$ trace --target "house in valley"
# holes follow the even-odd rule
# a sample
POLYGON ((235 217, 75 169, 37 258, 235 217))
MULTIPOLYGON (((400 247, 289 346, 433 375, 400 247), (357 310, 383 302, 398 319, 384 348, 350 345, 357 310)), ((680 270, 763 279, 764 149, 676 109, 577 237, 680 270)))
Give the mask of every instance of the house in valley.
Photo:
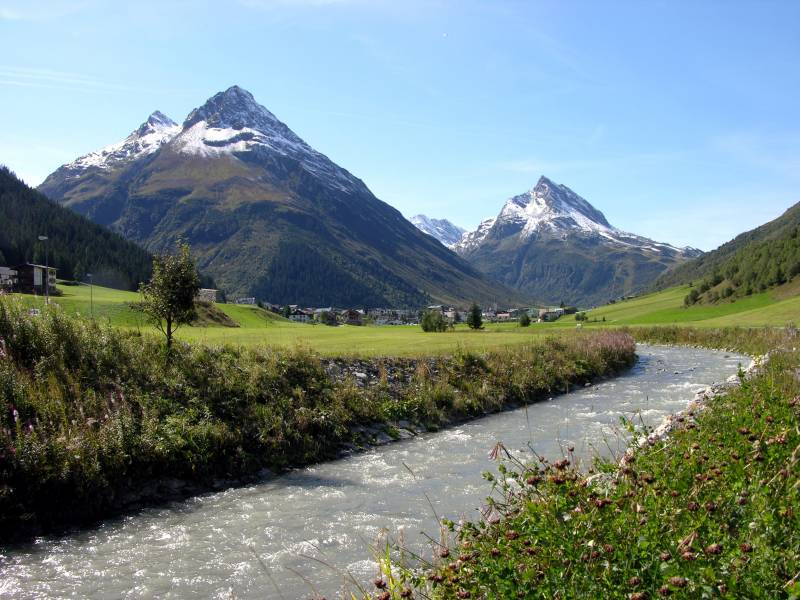
POLYGON ((289 319, 296 322, 306 323, 310 322, 314 320, 314 315, 313 311, 297 307, 295 304, 291 309, 291 312, 289 316, 289 319))
POLYGON ((362 325, 364 315, 363 311, 358 310, 354 309, 347 309, 341 312, 340 318, 343 323, 349 325, 362 325))
POLYGON ((7 267, 0 266, 0 291, 9 291, 16 287, 17 283, 17 271, 7 267))
POLYGON ((538 318, 539 322, 545 322, 554 321, 558 319, 565 314, 564 308, 556 307, 552 307, 550 308, 545 308, 539 310, 538 318))
POLYGON ((23 293, 34 294, 44 294, 48 291, 52 296, 58 293, 56 286, 56 268, 29 263, 24 264, 15 266, 13 269, 17 273, 16 277, 17 279, 16 290, 23 293))
POLYGON ((217 303, 217 298, 218 290, 214 289, 202 288, 198 290, 196 298, 197 301, 209 303, 217 303))

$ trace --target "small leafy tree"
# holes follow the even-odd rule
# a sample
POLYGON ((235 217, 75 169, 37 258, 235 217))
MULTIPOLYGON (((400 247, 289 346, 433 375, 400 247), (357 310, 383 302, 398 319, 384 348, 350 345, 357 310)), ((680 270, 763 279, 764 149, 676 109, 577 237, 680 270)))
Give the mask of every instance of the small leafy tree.
POLYGON ((440 310, 427 310, 422 314, 421 326, 424 332, 442 332, 446 331, 448 324, 440 310))
POLYGON ((291 307, 288 305, 284 305, 281 311, 282 316, 288 319, 291 315, 291 307))
POLYGON ((467 323, 471 329, 477 330, 483 328, 482 319, 482 311, 480 307, 475 303, 473 303, 468 312, 467 317, 467 323))
POLYGON ((530 316, 525 312, 520 316, 519 321, 519 325, 522 327, 527 327, 530 325, 531 321, 530 316))
POLYGON ((181 325, 191 322, 195 317, 195 298, 198 292, 200 281, 196 266, 188 244, 180 242, 177 254, 165 254, 154 257, 152 278, 149 282, 140 286, 141 301, 138 307, 148 318, 166 337, 166 348, 170 350, 174 333, 181 325))

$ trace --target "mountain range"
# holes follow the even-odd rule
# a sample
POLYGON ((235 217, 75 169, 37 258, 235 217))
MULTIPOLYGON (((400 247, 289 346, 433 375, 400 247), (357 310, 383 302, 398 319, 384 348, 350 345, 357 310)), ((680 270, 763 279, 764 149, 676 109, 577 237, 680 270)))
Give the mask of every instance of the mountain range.
POLYGON ((57 169, 38 188, 49 197, 155 252, 170 250, 180 237, 190 243, 201 269, 212 276, 229 295, 256 296, 273 302, 318 305, 402 306, 417 307, 433 301, 464 305, 470 302, 521 304, 525 295, 496 282, 405 219, 398 211, 374 196, 362 181, 311 147, 243 89, 235 85, 193 109, 180 126, 157 110, 123 141, 81 157, 57 169))
MULTIPOLYGON (((569 188, 542 176, 532 189, 507 200, 497 216, 483 221, 476 230, 463 233, 459 241, 452 244, 451 237, 437 237, 485 274, 539 301, 554 303, 562 301, 583 306, 593 305, 642 291, 652 284, 657 277, 676 265, 700 255, 701 251, 691 248, 680 248, 619 230, 610 224, 603 213, 569 188)), ((436 222, 436 220, 419 218, 418 222, 436 222)), ((438 230, 425 229, 432 235, 437 235, 438 230)))

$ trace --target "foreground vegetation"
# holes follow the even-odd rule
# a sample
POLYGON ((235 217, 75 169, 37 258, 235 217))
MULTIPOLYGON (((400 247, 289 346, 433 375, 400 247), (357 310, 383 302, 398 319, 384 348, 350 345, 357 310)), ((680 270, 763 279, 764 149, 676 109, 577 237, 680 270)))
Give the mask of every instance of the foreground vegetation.
POLYGON ((501 462, 498 475, 487 474, 495 490, 487 520, 459 527, 456 545, 436 545, 436 563, 420 571, 394 565, 386 554, 381 562, 384 576, 376 581, 379 598, 423 597, 442 598, 654 598, 799 598, 800 592, 800 383, 797 375, 800 364, 797 332, 731 330, 717 331, 657 328, 636 331, 646 341, 687 343, 752 350, 774 348, 765 370, 732 391, 711 401, 708 411, 692 411, 677 420, 678 427, 664 440, 640 438, 634 455, 619 468, 616 462, 597 461, 592 470, 601 473, 599 482, 587 484, 587 473, 574 465, 570 451, 560 461, 519 464, 500 445, 494 450, 501 462))
POLYGON ((246 476, 265 468, 278 470, 336 456, 344 444, 363 442, 358 426, 406 420, 429 428, 526 402, 628 367, 634 360, 633 338, 621 332, 582 333, 570 338, 541 338, 517 348, 480 354, 463 351, 433 360, 377 361, 382 377, 372 385, 359 385, 355 377, 333 378, 319 356, 303 350, 250 350, 246 348, 175 344, 168 356, 158 338, 67 315, 63 310, 45 310, 41 316, 29 317, 22 301, 0 298, 0 402, 2 406, 0 437, 0 539, 63 524, 88 521, 141 500, 142 490, 168 476, 208 487, 215 479, 246 476), (398 369, 404 377, 393 383, 388 375, 398 369))

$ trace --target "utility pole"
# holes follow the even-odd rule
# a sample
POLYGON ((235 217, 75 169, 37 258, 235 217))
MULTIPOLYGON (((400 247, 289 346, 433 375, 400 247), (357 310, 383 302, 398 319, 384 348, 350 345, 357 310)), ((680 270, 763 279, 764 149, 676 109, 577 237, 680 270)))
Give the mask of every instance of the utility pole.
POLYGON ((93 276, 90 272, 85 275, 89 278, 90 294, 90 311, 91 317, 93 320, 93 286, 92 284, 93 280, 93 276))
POLYGON ((49 305, 49 274, 48 251, 48 236, 44 235, 39 235, 38 238, 39 240, 44 242, 45 250, 45 287, 46 305, 49 305))

